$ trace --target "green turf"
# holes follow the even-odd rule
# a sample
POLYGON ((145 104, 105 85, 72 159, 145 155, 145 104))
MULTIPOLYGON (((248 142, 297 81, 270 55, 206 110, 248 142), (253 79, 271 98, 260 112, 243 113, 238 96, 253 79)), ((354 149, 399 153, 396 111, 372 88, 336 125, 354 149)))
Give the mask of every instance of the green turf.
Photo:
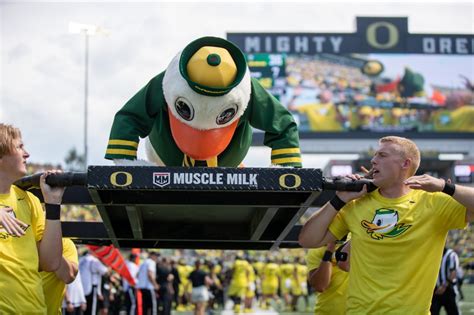
MULTIPOLYGON (((474 314, 474 284, 468 284, 470 285, 465 284, 464 286, 463 284, 462 290, 464 294, 464 300, 459 302, 460 309, 463 315, 465 315, 474 314)), ((440 314, 447 314, 444 312, 440 314)))
MULTIPOLYGON (((459 306, 462 314, 465 315, 474 314, 474 284, 467 284, 463 285, 462 290, 464 294, 464 300, 459 302, 459 306)), ((307 314, 306 312, 302 312, 300 311, 304 309, 304 306, 303 301, 299 301, 298 305, 299 307, 300 312, 294 313, 290 313, 280 312, 279 314, 283 315, 287 315, 292 314, 292 315, 301 314, 307 314)), ((443 308, 441 314, 443 315, 447 314, 446 313, 443 308)), ((312 298, 312 301, 314 301, 314 298, 312 298)))
MULTIPOLYGON (((465 284, 462 289, 464 294, 464 300, 459 303, 461 311, 463 315, 474 315, 474 284, 465 284)), ((305 305, 303 299, 300 299, 297 306, 298 310, 297 312, 284 312, 278 309, 279 307, 276 305, 271 305, 276 309, 280 315, 303 315, 314 314, 313 308, 315 301, 314 295, 310 297, 310 301, 311 309, 310 311, 306 310, 305 305)), ((192 312, 177 312, 173 311, 173 315, 192 315, 192 312)), ((216 311, 218 312, 214 312, 214 315, 218 315, 222 312, 216 311)), ((446 314, 443 309, 441 314, 444 315, 446 314)))

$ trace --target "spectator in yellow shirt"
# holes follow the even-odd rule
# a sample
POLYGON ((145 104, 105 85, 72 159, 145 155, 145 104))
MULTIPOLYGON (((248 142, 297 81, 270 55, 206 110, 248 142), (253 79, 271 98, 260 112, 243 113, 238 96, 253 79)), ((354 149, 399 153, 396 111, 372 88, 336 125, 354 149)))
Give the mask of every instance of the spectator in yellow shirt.
POLYGON ((347 290, 348 286, 349 273, 339 265, 334 255, 336 247, 335 242, 330 242, 327 246, 315 249, 309 249, 306 258, 308 269, 308 280, 310 284, 317 292, 317 299, 315 307, 315 314, 327 314, 342 315, 346 313, 347 290))
POLYGON ((60 208, 64 188, 54 188, 45 183, 46 177, 57 171, 48 171, 43 174, 40 179, 41 190, 44 197, 46 212, 44 212, 39 199, 31 193, 24 191, 12 184, 27 174, 26 161, 29 155, 24 146, 19 129, 10 125, 0 124, 0 269, 0 314, 46 314, 46 308, 39 270, 48 271, 54 271, 59 268, 62 255, 60 208))
POLYGON ((342 115, 339 111, 336 105, 332 103, 332 92, 325 90, 320 93, 318 97, 319 101, 318 103, 307 104, 303 105, 289 105, 289 109, 296 111, 302 115, 306 115, 309 123, 309 127, 311 131, 332 132, 339 131, 343 131, 343 125, 344 119, 342 115))
MULTIPOLYGON (((56 315, 61 313, 62 302, 66 291, 66 285, 72 282, 76 277, 78 270, 78 257, 77 250, 74 243, 70 239, 64 238, 62 240, 63 250, 63 254, 59 268, 53 272, 41 272, 42 281, 47 311, 47 315, 56 315)), ((66 301, 66 304, 70 304, 72 301, 66 301)))

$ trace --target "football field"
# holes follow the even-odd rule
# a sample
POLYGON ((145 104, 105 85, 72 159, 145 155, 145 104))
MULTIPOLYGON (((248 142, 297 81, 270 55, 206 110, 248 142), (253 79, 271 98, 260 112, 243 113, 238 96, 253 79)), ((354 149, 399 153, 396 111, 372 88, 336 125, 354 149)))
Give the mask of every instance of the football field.
POLYGON ((462 290, 464 294, 464 300, 460 302, 460 307, 462 314, 466 315, 467 314, 474 314, 474 284, 470 284, 466 285, 463 285, 462 290))
MULTIPOLYGON (((252 313, 240 313, 243 314, 276 315, 278 314, 283 315, 303 315, 314 314, 313 307, 316 300, 313 294, 309 299, 309 304, 312 306, 308 309, 305 305, 304 302, 301 298, 298 302, 298 312, 287 312, 281 309, 283 307, 280 305, 272 302, 272 310, 263 310, 257 309, 252 313)), ((465 284, 462 289, 464 294, 464 300, 459 302, 461 314, 465 315, 474 314, 474 284, 465 284)), ((206 313, 209 315, 231 315, 236 314, 232 311, 232 307, 227 310, 217 310, 211 313, 212 314, 206 313)), ((173 315, 192 315, 192 312, 179 312, 173 311, 173 315)), ((441 314, 445 315, 446 313, 443 309, 441 314)))

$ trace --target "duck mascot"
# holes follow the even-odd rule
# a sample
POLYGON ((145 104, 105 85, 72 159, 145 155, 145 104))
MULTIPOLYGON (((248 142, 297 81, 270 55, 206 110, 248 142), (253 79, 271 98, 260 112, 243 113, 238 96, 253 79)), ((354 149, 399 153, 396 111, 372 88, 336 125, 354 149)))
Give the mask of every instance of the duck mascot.
POLYGON ((157 165, 178 166, 236 167, 240 165, 247 153, 252 141, 252 127, 265 132, 264 144, 272 149, 270 164, 288 167, 302 167, 297 126, 291 114, 251 76, 244 55, 240 49, 229 41, 215 37, 204 37, 191 42, 173 59, 165 71, 152 78, 150 82, 133 96, 115 115, 106 152, 105 158, 115 160, 136 160, 139 138, 145 138, 145 150, 149 161, 157 165))
POLYGON ((374 60, 366 63, 362 69, 362 72, 372 78, 373 84, 371 87, 371 92, 375 94, 384 93, 391 93, 395 96, 398 96, 402 98, 406 98, 421 97, 425 96, 424 87, 425 80, 422 74, 413 71, 407 67, 405 68, 403 77, 392 80, 385 78, 376 78, 383 70, 383 65, 375 63, 374 60))

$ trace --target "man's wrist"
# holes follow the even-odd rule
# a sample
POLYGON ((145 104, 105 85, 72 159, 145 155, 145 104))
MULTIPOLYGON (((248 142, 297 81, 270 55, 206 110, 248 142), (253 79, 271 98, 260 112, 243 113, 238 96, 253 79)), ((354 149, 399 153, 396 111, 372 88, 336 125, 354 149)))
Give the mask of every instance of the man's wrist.
POLYGON ((60 208, 61 206, 57 204, 53 204, 45 203, 46 219, 49 220, 60 220, 60 208))
POLYGON ((442 190, 442 192, 447 194, 451 196, 453 196, 455 192, 455 184, 449 183, 446 181, 445 180, 445 184, 442 190))
POLYGON ((59 205, 61 204, 61 200, 58 200, 54 198, 52 199, 46 199, 45 197, 44 202, 46 204, 59 205))
POLYGON ((337 211, 338 211, 347 204, 346 203, 344 200, 343 200, 336 194, 330 201, 331 206, 337 211))

